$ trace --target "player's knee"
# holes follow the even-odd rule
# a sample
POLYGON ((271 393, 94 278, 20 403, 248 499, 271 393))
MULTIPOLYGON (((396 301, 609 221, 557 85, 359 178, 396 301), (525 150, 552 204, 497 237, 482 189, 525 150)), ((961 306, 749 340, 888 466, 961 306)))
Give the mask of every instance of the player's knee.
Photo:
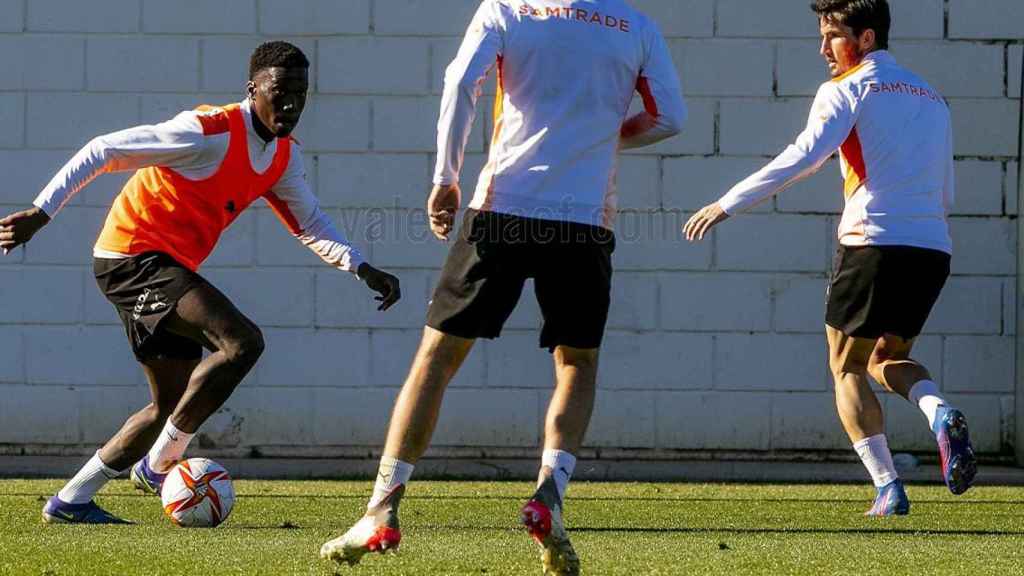
POLYGON ((166 419, 173 410, 171 406, 169 410, 165 410, 165 407, 160 404, 155 402, 152 402, 142 409, 142 414, 145 419, 150 422, 157 422, 166 419))
POLYGON ((236 364, 253 365, 259 358, 262 354, 265 348, 265 342, 262 333, 257 327, 253 326, 241 334, 229 340, 223 349, 229 361, 236 364))
POLYGON ((871 357, 868 363, 867 368, 868 374, 878 382, 884 382, 884 369, 886 364, 891 358, 883 352, 876 351, 871 357))
POLYGON ((844 379, 846 375, 852 374, 855 375, 865 375, 869 369, 869 362, 859 360, 853 358, 840 356, 830 358, 830 369, 835 380, 838 382, 844 379))

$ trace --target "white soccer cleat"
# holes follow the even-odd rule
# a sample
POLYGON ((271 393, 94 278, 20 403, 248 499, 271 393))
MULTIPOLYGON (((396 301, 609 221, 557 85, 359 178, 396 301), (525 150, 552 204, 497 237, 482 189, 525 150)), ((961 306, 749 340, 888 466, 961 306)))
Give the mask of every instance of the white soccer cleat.
POLYGON ((353 566, 359 562, 366 553, 373 552, 384 553, 390 551, 397 551, 401 538, 397 513, 399 501, 404 490, 404 485, 399 485, 378 505, 368 510, 366 514, 342 536, 326 543, 320 549, 320 557, 353 566))
POLYGON ((541 558, 544 575, 561 576, 578 576, 580 572, 580 562, 564 528, 561 511, 561 505, 553 478, 548 478, 521 510, 521 521, 530 535, 542 548, 541 558))

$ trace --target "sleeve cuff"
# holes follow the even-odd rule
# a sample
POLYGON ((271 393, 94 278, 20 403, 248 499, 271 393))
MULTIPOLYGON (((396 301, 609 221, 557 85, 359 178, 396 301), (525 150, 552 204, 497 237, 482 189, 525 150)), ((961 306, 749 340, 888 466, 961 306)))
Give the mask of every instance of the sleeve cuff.
POLYGON ((344 261, 337 269, 350 273, 358 279, 361 279, 358 274, 358 269, 362 264, 367 262, 359 252, 353 249, 346 261, 344 261))
POLYGON ((33 206, 34 206, 42 210, 52 220, 58 210, 58 208, 54 206, 48 204, 47 202, 37 199, 33 202, 33 206))
POLYGON ((735 215, 738 211, 738 203, 733 200, 727 196, 723 196, 718 202, 719 206, 725 214, 731 216, 735 215))

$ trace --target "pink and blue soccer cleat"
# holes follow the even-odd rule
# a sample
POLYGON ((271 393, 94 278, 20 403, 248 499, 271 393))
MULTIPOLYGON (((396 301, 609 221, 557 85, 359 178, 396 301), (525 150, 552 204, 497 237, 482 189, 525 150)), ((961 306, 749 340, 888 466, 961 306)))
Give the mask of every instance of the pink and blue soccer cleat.
POLYGON ((967 423, 963 414, 958 410, 951 408, 940 408, 933 428, 937 441, 940 453, 941 467, 943 478, 950 492, 956 495, 962 494, 970 488, 977 471, 976 459, 969 439, 967 423))
POLYGON ((865 514, 865 516, 880 517, 898 515, 908 515, 910 508, 910 503, 902 483, 898 478, 882 487, 878 488, 878 492, 873 505, 865 514))
POLYGON ((116 517, 101 508, 93 501, 82 504, 71 504, 60 500, 57 496, 53 496, 47 502, 42 511, 42 517, 44 522, 52 524, 131 524, 131 523, 116 517))
POLYGON ((547 576, 580 576, 580 561, 569 539, 563 523, 561 501, 553 477, 549 476, 536 491, 534 495, 521 509, 520 522, 542 550, 541 558, 543 574, 547 576))
POLYGON ((144 492, 159 495, 161 494, 162 484, 166 477, 166 474, 160 474, 152 470, 149 464, 147 455, 133 466, 130 473, 131 480, 136 488, 144 492))

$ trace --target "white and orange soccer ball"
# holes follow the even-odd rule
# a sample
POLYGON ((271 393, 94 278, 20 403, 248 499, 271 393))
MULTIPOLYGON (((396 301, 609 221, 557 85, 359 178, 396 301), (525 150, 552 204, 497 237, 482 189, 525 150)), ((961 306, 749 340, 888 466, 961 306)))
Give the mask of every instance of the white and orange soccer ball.
POLYGON ((161 497, 165 513, 175 525, 186 527, 214 527, 222 523, 230 514, 234 504, 235 496, 232 481, 226 469, 212 460, 203 458, 191 458, 176 465, 167 475, 162 486, 161 497))

